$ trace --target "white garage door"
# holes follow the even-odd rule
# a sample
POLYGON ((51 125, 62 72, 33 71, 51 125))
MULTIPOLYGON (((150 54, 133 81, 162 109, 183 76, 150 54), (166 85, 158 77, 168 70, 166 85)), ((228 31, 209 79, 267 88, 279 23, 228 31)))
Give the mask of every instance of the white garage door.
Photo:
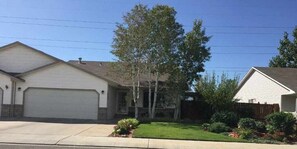
POLYGON ((99 96, 97 92, 93 91, 82 90, 50 89, 30 88, 25 92, 24 105, 24 117, 51 118, 58 118, 79 119, 97 119, 99 102, 99 96))

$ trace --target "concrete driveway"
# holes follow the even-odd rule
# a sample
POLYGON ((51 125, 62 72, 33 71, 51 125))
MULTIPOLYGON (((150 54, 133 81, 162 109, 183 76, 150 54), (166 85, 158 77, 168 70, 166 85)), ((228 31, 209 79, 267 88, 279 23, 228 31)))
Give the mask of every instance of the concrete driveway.
POLYGON ((42 122, 18 121, 0 121, 0 142, 5 143, 21 143, 52 144, 56 144, 62 140, 66 139, 70 137, 107 137, 113 130, 114 124, 98 124, 90 123, 92 124, 78 123, 64 123, 42 122))

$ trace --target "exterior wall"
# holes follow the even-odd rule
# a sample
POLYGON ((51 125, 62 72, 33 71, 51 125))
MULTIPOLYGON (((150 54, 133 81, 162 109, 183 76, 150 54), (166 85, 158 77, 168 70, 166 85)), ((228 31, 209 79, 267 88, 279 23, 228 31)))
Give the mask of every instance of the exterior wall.
POLYGON ((10 78, 9 77, 2 74, 0 74, 0 88, 2 88, 3 92, 3 100, 2 104, 11 104, 11 98, 12 92, 11 94, 12 88, 12 82, 10 78), (8 88, 7 90, 5 86, 6 86, 7 84, 8 88))
POLYGON ((19 45, 15 46, 10 48, 12 49, 8 49, 0 50, 0 69, 1 69, 7 72, 18 72, 16 73, 25 72, 51 63, 55 61, 54 60, 33 50, 23 46, 19 45))
POLYGON ((107 106, 108 104, 107 113, 107 118, 110 119, 114 118, 114 117, 116 113, 117 99, 116 100, 117 96, 117 92, 115 88, 110 86, 108 86, 108 101, 107 106))
POLYGON ((100 95, 100 100, 99 107, 104 108, 108 107, 107 106, 107 96, 108 84, 107 82, 89 74, 77 69, 67 65, 68 64, 59 63, 46 69, 38 71, 28 75, 22 77, 27 81, 25 82, 18 82, 16 86, 17 89, 16 94, 16 104, 24 105, 23 104, 23 95, 25 90, 29 87, 46 88, 77 89, 81 89, 96 90, 100 95), (101 91, 105 91, 102 95, 101 91))
POLYGON ((254 102, 266 103, 271 104, 281 104, 281 95, 290 93, 290 91, 284 88, 263 75, 256 71, 252 74, 252 75, 244 84, 237 93, 234 98, 236 99, 240 99, 239 103, 240 102, 248 102, 249 99, 255 99, 254 102))
POLYGON ((281 107, 282 111, 289 112, 296 112, 296 108, 297 104, 296 101, 296 99, 297 101, 296 96, 292 96, 286 95, 288 96, 284 95, 286 96, 282 96, 281 107))

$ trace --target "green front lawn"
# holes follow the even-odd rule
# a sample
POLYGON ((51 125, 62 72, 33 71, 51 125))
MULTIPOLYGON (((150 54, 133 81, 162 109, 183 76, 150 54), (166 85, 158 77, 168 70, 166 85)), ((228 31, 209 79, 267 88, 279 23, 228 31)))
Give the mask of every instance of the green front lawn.
POLYGON ((138 138, 150 138, 171 139, 176 139, 193 140, 214 141, 235 142, 245 142, 245 140, 239 139, 234 138, 220 134, 213 133, 202 130, 201 126, 197 124, 184 124, 180 123, 164 122, 151 122, 153 123, 145 124, 140 124, 138 128, 134 131, 133 136, 133 137, 138 138))

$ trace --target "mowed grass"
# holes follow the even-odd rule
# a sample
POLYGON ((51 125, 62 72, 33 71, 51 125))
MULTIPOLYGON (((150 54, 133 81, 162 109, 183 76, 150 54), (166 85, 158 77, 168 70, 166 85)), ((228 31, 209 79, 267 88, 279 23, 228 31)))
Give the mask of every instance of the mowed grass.
POLYGON ((238 139, 223 135, 209 132, 203 130, 200 125, 196 124, 184 124, 180 123, 164 122, 151 122, 153 123, 141 124, 140 124, 138 128, 134 131, 133 136, 133 137, 138 138, 148 138, 169 139, 190 140, 214 141, 233 142, 246 142, 246 140, 238 139))

